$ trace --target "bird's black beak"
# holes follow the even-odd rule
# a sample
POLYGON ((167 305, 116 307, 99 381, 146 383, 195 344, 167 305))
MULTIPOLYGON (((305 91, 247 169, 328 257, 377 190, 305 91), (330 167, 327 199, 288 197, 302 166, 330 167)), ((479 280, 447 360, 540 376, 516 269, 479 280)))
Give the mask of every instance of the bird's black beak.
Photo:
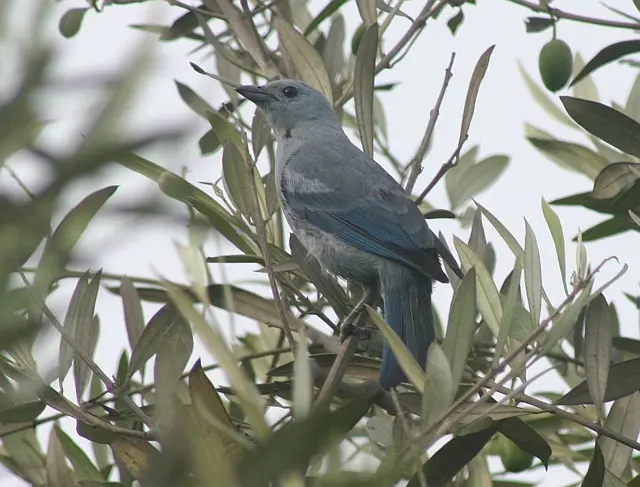
POLYGON ((236 88, 236 91, 242 96, 252 102, 258 105, 262 105, 270 101, 272 101, 277 98, 270 93, 263 87, 256 86, 252 85, 244 85, 236 88))

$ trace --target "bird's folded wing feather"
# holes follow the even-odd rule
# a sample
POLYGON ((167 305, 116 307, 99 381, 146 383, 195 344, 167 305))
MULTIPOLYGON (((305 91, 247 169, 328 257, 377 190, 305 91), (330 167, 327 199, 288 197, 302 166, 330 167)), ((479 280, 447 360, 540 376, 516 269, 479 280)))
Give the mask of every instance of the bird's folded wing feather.
POLYGON ((289 209, 296 217, 307 221, 319 229, 336 236, 359 249, 403 264, 432 278, 442 282, 449 282, 439 263, 437 248, 437 236, 426 226, 421 214, 405 196, 392 190, 386 191, 373 186, 371 191, 363 191, 361 185, 358 190, 354 185, 353 192, 332 190, 315 178, 306 178, 302 173, 295 173, 293 178, 284 177, 281 182, 281 191, 289 209))

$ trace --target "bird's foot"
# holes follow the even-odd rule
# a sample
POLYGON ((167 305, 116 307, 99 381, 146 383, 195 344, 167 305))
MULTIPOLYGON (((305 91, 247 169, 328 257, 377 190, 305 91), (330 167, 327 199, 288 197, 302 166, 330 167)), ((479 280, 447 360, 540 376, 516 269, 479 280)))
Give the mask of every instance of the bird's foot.
POLYGON ((342 342, 351 336, 357 336, 360 340, 364 341, 368 341, 371 337, 372 333, 370 327, 357 324, 353 322, 349 322, 342 325, 340 332, 340 338, 341 342, 342 342))

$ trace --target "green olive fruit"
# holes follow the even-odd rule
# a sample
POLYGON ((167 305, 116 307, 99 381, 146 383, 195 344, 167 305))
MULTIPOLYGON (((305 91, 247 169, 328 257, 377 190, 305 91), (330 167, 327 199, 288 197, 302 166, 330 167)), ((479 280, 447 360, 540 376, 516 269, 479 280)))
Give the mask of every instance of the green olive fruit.
POLYGON ((506 471, 516 473, 524 471, 530 468, 533 463, 533 456, 525 452, 517 445, 503 435, 499 435, 498 440, 498 447, 500 454, 501 461, 506 471))
POLYGON ((557 91, 564 87, 570 79, 572 74, 573 60, 571 49, 565 42, 558 39, 553 39, 544 46, 541 51, 539 57, 539 68, 542 80, 547 89, 553 92, 557 91))

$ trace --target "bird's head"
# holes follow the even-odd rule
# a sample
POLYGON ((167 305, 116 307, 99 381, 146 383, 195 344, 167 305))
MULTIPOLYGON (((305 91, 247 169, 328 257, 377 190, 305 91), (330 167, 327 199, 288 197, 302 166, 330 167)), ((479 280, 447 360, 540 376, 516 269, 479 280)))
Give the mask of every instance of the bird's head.
POLYGON ((247 85, 236 88, 238 93, 253 103, 264 112, 270 125, 274 131, 277 137, 284 137, 308 124, 312 127, 322 125, 329 125, 335 127, 340 127, 337 117, 330 103, 323 94, 306 84, 295 80, 284 79, 270 82, 262 86, 247 85))

